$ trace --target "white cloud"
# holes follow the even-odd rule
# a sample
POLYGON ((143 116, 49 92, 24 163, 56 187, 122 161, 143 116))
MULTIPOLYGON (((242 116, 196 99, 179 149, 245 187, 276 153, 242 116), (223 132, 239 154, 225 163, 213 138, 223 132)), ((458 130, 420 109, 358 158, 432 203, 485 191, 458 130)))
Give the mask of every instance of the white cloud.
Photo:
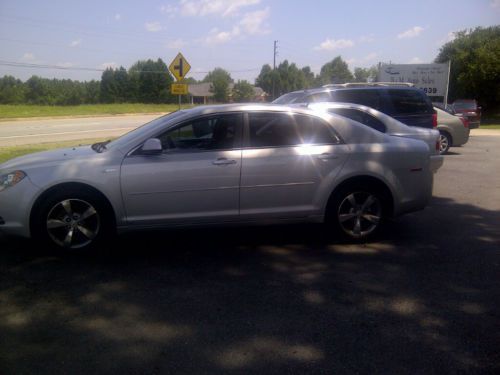
POLYGON ((120 21, 122 17, 121 14, 117 13, 118 14, 115 14, 114 18, 116 21, 120 21))
POLYGON ((420 34, 424 29, 423 27, 419 26, 415 26, 397 35, 397 39, 401 39, 412 38, 419 36, 420 34))
POLYGON ((166 47, 170 49, 179 49, 186 45, 186 43, 181 39, 180 38, 167 42, 166 47))
POLYGON ((490 4, 492 8, 500 8, 500 0, 492 0, 490 4))
POLYGON ((69 68, 75 66, 75 64, 70 62, 60 62, 56 63, 56 66, 64 68, 69 68))
POLYGON ((169 4, 165 5, 162 5, 160 8, 160 12, 169 16, 169 18, 173 18, 175 14, 179 11, 179 8, 176 6, 169 4))
POLYGON ((239 35, 239 29, 235 28, 231 31, 220 31, 216 28, 215 28, 211 30, 209 34, 205 39, 206 44, 213 45, 219 44, 223 44, 228 42, 235 36, 239 35))
POLYGON ((31 61, 35 60, 35 58, 34 54, 30 52, 26 52, 26 54, 25 52, 21 59, 25 61, 31 61))
POLYGON ((105 69, 110 68, 114 69, 118 68, 118 64, 115 62, 106 62, 102 64, 101 64, 100 68, 105 69))
POLYGON ((331 39, 327 38, 326 40, 322 42, 319 46, 314 47, 315 50, 319 50, 332 51, 338 49, 348 48, 354 46, 354 42, 352 40, 346 39, 337 39, 339 40, 331 39))
POLYGON ((345 61, 348 65, 352 65, 357 62, 357 59, 353 58, 349 58, 351 59, 346 59, 345 61))
POLYGON ((223 17, 237 15, 240 9, 260 3, 260 0, 181 0, 179 4, 181 14, 185 16, 197 16, 216 15, 220 15, 223 17))
POLYGON ((370 34, 368 35, 364 35, 358 38, 358 42, 361 43, 369 43, 375 41, 374 34, 370 34))
POLYGON ((374 52, 372 52, 370 53, 363 58, 363 61, 367 62, 375 60, 378 56, 378 54, 374 52))
POLYGON ((78 40, 74 40, 70 42, 69 47, 76 47, 80 45, 82 41, 82 39, 76 39, 78 40))
POLYGON ((155 21, 151 22, 146 22, 145 25, 145 29, 150 32, 157 32, 162 30, 163 28, 160 23, 161 22, 155 21))
POLYGON ((263 22, 269 17, 270 13, 270 8, 266 7, 265 9, 247 13, 243 16, 242 20, 239 22, 239 26, 247 33, 251 35, 266 34, 271 31, 263 25, 263 22))
POLYGON ((436 43, 437 46, 441 46, 446 43, 450 42, 454 40, 456 36, 455 37, 455 32, 448 32, 447 35, 438 41, 436 43))
POLYGON ((407 62, 410 64, 418 64, 423 63, 423 60, 418 57, 413 57, 412 59, 407 62))

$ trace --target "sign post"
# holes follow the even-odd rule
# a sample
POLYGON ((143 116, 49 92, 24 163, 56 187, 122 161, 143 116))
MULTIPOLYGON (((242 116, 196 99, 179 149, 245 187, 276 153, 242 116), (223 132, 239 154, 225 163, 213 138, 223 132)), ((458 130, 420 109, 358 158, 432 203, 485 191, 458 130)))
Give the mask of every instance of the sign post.
POLYGON ((181 108, 181 95, 186 95, 188 92, 188 85, 184 83, 181 83, 185 76, 191 68, 190 64, 187 61, 181 53, 179 53, 174 59, 169 66, 169 69, 176 79, 177 83, 171 84, 171 93, 175 95, 179 95, 179 111, 181 108))

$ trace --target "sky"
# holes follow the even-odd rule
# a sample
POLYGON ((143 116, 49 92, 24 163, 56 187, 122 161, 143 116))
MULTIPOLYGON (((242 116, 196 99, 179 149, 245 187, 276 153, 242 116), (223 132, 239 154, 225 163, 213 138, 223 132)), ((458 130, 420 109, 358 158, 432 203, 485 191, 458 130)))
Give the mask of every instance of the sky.
POLYGON ((500 0, 391 0, 352 0, 348 1, 322 0, 299 1, 293 0, 185 0, 160 1, 104 0, 99 1, 49 0, 42 1, 0 0, 0 76, 11 75, 24 80, 35 74, 47 78, 65 78, 81 80, 99 79, 105 67, 129 67, 138 60, 162 58, 168 65, 180 51, 192 67, 187 76, 200 80, 214 67, 221 67, 229 71, 235 80, 245 79, 253 83, 263 64, 273 64, 273 42, 277 41, 277 64, 285 60, 296 63, 299 67, 310 66, 314 72, 319 73, 321 66, 340 54, 350 68, 371 66, 380 62, 405 63, 431 63, 444 43, 453 39, 453 32, 479 26, 485 27, 500 24, 500 0), (30 67, 18 67, 19 63, 30 67))

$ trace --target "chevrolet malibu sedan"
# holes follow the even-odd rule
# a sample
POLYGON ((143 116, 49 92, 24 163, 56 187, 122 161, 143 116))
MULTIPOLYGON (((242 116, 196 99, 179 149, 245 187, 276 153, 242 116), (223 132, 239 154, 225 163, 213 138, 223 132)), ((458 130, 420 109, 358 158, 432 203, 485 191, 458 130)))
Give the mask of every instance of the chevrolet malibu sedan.
POLYGON ((385 218, 424 208, 432 196, 433 174, 441 165, 431 160, 427 143, 420 140, 389 136, 344 117, 322 111, 273 105, 245 105, 204 106, 175 112, 157 119, 111 142, 103 142, 88 146, 37 153, 15 159, 0 165, 0 231, 10 235, 36 238, 41 243, 61 249, 90 249, 117 232, 138 229, 240 223, 295 222, 299 221, 326 222, 328 228, 350 239, 365 239, 377 231, 385 218))

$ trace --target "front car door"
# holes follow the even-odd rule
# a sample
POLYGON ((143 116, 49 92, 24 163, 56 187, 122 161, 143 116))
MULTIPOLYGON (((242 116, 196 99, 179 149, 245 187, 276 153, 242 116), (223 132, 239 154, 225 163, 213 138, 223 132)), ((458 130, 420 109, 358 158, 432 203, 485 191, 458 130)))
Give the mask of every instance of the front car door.
POLYGON ((130 225, 154 225, 195 223, 237 219, 239 206, 239 187, 241 163, 242 113, 222 113, 213 115, 203 116, 188 120, 174 126, 156 137, 161 140, 164 152, 160 155, 143 155, 139 150, 126 157, 121 167, 122 194, 127 214, 127 220, 130 225))
POLYGON ((330 193, 331 184, 348 156, 348 146, 342 143, 329 124, 319 117, 301 114, 270 111, 266 112, 249 112, 245 132, 246 143, 243 151, 241 181, 240 215, 242 220, 262 219, 266 217, 275 218, 296 218, 322 214, 325 196, 330 193))

